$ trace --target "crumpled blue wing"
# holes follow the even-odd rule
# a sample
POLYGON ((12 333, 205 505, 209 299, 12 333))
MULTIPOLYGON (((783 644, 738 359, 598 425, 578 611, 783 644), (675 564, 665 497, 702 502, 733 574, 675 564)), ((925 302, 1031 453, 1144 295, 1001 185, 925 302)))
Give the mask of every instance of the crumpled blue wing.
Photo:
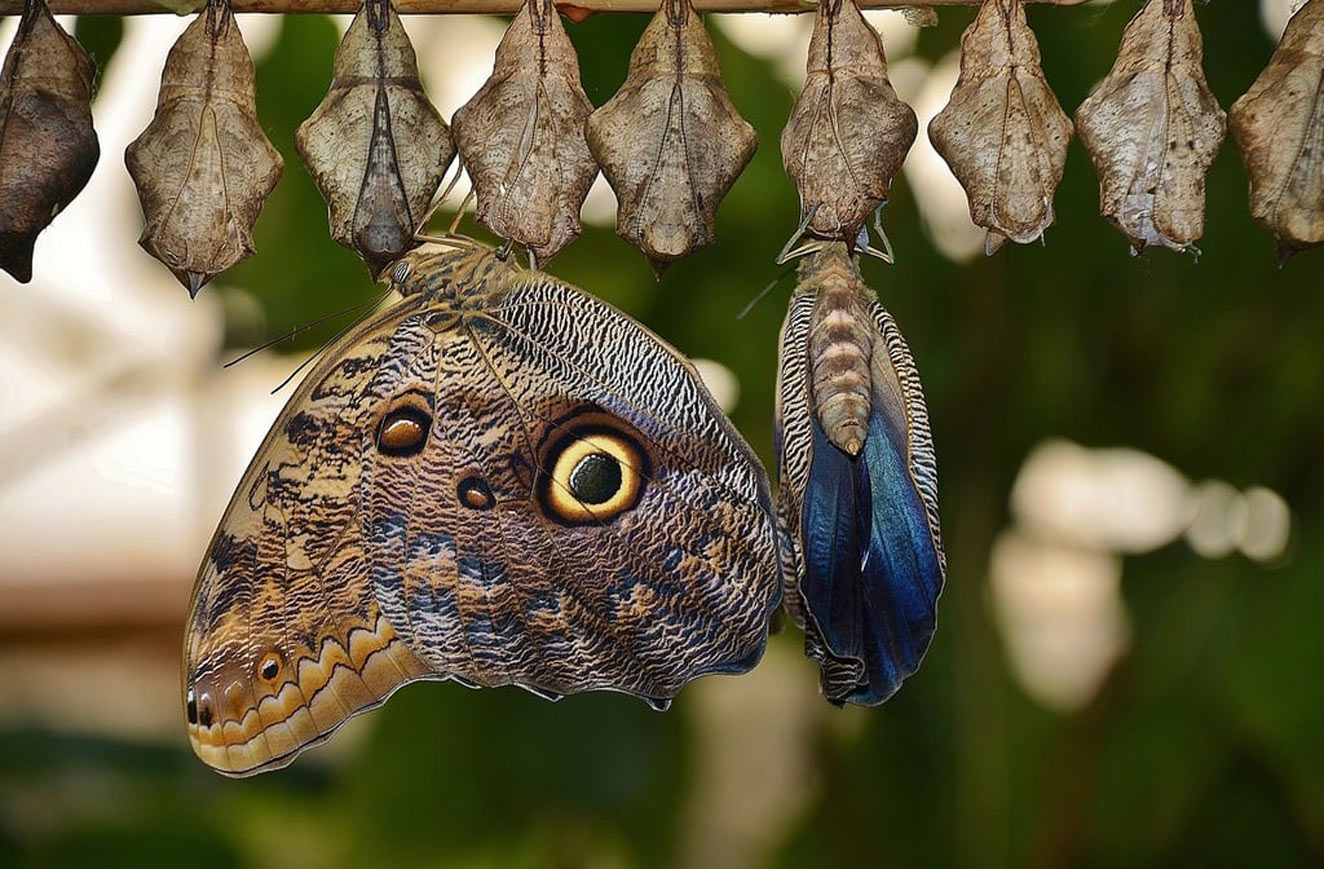
POLYGON ((873 407, 863 451, 853 459, 832 444, 815 417, 812 450, 802 505, 801 526, 804 560, 800 589, 811 653, 822 664, 824 694, 833 702, 872 705, 886 701, 919 666, 936 629, 936 604, 943 585, 945 565, 936 523, 936 479, 925 413, 912 363, 889 316, 878 306, 875 312, 880 331, 874 364, 873 407))

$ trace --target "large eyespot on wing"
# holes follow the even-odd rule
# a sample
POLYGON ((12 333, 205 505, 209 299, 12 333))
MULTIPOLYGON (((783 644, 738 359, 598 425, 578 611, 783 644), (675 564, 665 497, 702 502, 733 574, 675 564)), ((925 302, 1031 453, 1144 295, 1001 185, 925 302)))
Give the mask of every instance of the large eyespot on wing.
POLYGON ((402 460, 381 456, 372 474, 374 532, 405 569, 380 581, 379 599, 396 629, 409 631, 413 648, 437 672, 480 685, 518 684, 547 696, 601 689, 626 691, 661 707, 687 682, 706 673, 747 671, 761 656, 780 584, 766 479, 753 456, 684 361, 651 333, 609 307, 547 277, 535 274, 492 302, 465 311, 462 340, 446 346, 436 378, 434 429, 424 450, 426 474, 421 480, 407 474, 402 460))
MULTIPOLYGON (((419 305, 408 300, 377 316, 334 344, 291 397, 240 483, 210 545, 194 589, 184 647, 183 704, 190 740, 200 758, 223 774, 245 775, 285 765, 302 749, 325 738, 353 713, 372 707, 406 682, 430 675, 382 613, 366 578, 372 556, 360 522, 363 455, 379 435, 382 407, 403 390, 401 382, 431 380, 433 332, 410 318, 419 305)), ((403 446, 405 432, 388 437, 403 446)))
POLYGON ((639 435, 622 422, 604 414, 580 414, 572 424, 549 427, 545 439, 551 440, 539 461, 541 472, 537 485, 537 497, 545 515, 556 522, 567 525, 588 525, 609 522, 636 505, 654 472, 639 435))

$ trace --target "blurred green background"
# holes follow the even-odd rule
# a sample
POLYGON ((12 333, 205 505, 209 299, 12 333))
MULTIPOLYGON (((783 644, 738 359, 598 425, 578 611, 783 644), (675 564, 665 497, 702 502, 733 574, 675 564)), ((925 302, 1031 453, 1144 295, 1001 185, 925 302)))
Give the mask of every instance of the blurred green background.
MULTIPOLYGON (((665 715, 621 695, 576 696, 553 706, 515 689, 473 692, 451 685, 411 685, 354 731, 279 772, 235 782, 204 769, 180 737, 168 745, 119 741, 44 724, 0 729, 0 866, 606 866, 713 865, 804 866, 1324 866, 1324 301, 1324 251, 1307 252, 1278 268, 1272 240, 1248 217, 1245 171, 1230 141, 1209 174, 1207 226, 1199 257, 1157 250, 1137 258, 1097 212, 1097 176, 1075 141, 1045 244, 1005 248, 992 258, 952 263, 926 238, 909 180, 899 178, 885 216, 898 264, 865 264, 866 275, 907 336, 924 379, 941 472, 942 525, 951 566, 936 641, 922 670, 882 709, 832 711, 818 696, 795 629, 774 636, 767 663, 752 675, 691 686, 665 715), (1009 521, 1008 492, 1027 453, 1050 437, 1146 450, 1191 476, 1273 488, 1292 506, 1291 550, 1269 567, 1237 555, 1210 561, 1179 542, 1125 561, 1123 596, 1131 624, 1131 645, 1083 707, 1056 711, 1034 700, 1014 676, 990 605, 989 552, 1009 521)), ((689 354, 717 360, 735 372, 742 390, 732 417, 770 468, 775 343, 791 281, 784 281, 742 321, 735 314, 780 271, 771 262, 796 220, 796 198, 782 171, 776 140, 795 96, 766 60, 746 54, 712 27, 732 100, 759 131, 760 150, 718 213, 718 242, 654 279, 644 258, 605 227, 590 227, 549 269, 632 313, 689 354)), ((248 345, 366 298, 374 290, 356 257, 327 238, 324 206, 292 146, 294 130, 325 94, 338 30, 322 16, 289 16, 258 67, 260 120, 286 159, 286 173, 256 228, 257 253, 206 292, 252 294, 264 316, 235 319, 229 343, 248 345)), ((1135 1, 1072 9, 1029 9, 1050 83, 1070 114, 1110 66, 1135 1)), ((1224 108, 1248 88, 1273 51, 1253 2, 1200 5, 1209 82, 1224 108)), ((601 105, 618 87, 645 16, 601 14, 570 28, 590 99, 601 105)), ((915 55, 932 61, 952 50, 973 11, 960 8, 921 32, 915 55)), ((113 56, 122 24, 116 19, 84 18, 76 32, 103 64, 113 56)), ((304 350, 335 332, 331 324, 299 338, 304 350)))

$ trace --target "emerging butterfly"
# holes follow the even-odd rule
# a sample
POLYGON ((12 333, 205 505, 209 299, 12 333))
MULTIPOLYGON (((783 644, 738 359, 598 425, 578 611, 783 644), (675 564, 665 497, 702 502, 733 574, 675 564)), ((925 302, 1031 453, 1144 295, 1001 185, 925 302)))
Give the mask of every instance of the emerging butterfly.
POLYGON ((194 589, 183 654, 188 735, 199 758, 223 773, 240 776, 283 766, 357 712, 378 705, 400 686, 418 679, 451 679, 471 687, 516 684, 549 699, 596 688, 628 692, 661 709, 696 676, 748 671, 764 651, 769 618, 780 602, 779 564, 767 479, 756 458, 680 354, 633 319, 547 274, 522 271, 485 245, 459 239, 410 251, 387 272, 403 299, 332 345, 282 411, 238 487, 208 550, 194 589))
POLYGON ((920 664, 936 627, 935 608, 945 578, 945 558, 940 538, 935 457, 919 378, 906 345, 892 318, 864 282, 846 243, 819 241, 804 249, 797 286, 782 329, 778 380, 777 445, 779 468, 778 516, 788 612, 805 629, 807 654, 820 663, 822 691, 834 703, 878 704, 888 699, 920 664))

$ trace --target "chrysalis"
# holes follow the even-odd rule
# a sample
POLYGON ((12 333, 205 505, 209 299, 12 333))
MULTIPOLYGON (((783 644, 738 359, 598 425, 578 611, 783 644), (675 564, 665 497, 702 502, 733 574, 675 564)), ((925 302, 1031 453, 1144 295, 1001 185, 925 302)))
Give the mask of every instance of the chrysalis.
POLYGON ((738 113, 726 93, 712 42, 689 0, 664 0, 632 53, 627 79, 614 97, 589 117, 587 143, 618 197, 617 233, 642 250, 658 270, 713 240, 715 210, 756 150, 756 132, 738 113))
POLYGON ((174 273, 193 296, 215 275, 252 254, 252 228, 265 201, 280 177, 284 161, 263 133, 256 116, 254 67, 227 0, 209 0, 206 9, 188 26, 167 55, 155 117, 139 137, 126 148, 125 161, 138 190, 146 222, 140 244, 174 273))
POLYGON ((1230 127, 1244 158, 1250 178, 1251 211, 1256 220, 1276 237, 1281 260, 1301 249, 1324 242, 1324 0, 1310 0, 1291 19, 1268 65, 1246 94, 1234 103, 1230 111, 1230 127))
POLYGON ((887 201, 891 185, 918 133, 915 112, 897 97, 888 79, 885 54, 879 36, 860 13, 856 0, 820 0, 808 54, 806 82, 780 138, 784 166, 799 194, 802 221, 808 220, 806 231, 822 238, 854 242, 869 215, 887 201))
POLYGON ((778 512, 787 608, 805 630, 807 655, 820 663, 823 693, 833 703, 879 704, 889 698, 918 667, 934 633, 936 603, 945 578, 945 557, 940 538, 935 457, 921 385, 907 346, 890 315, 864 283, 847 243, 825 243, 801 262, 799 279, 781 334, 778 384, 777 433, 779 477, 778 512))
POLYGON ((374 274, 416 244, 413 235, 455 153, 448 128, 423 91, 413 47, 389 0, 365 0, 336 51, 332 84, 324 100, 296 132, 295 145, 328 204, 332 237, 357 251, 374 274))
POLYGON ((529 250, 536 264, 545 262, 581 233, 579 210, 599 169, 585 141, 584 127, 592 107, 580 83, 577 57, 551 0, 527 0, 512 21, 496 51, 493 73, 474 97, 453 115, 454 137, 463 162, 473 180, 477 198, 477 218, 493 232, 529 250))
POLYGON ((99 158, 99 145, 93 128, 90 106, 96 65, 78 43, 56 23, 43 0, 27 0, 19 26, 0 73, 0 204, 0 267, 24 284, 31 279, 33 250, 37 236, 85 186, 99 158))
POLYGON ((1076 112, 1076 128, 1100 175, 1101 213, 1126 234, 1137 252, 1153 243, 1180 251, 1203 235, 1206 175, 1225 137, 1226 116, 1206 83, 1202 68, 1202 43, 1191 0, 1149 0, 1126 28, 1115 65, 1076 112))
POLYGON ((985 252, 991 255, 1008 239, 1020 243, 1034 242, 1054 220, 1052 197, 1063 172, 1073 127, 1044 79, 1037 42, 1027 24, 1020 0, 984 0, 975 19, 962 36, 961 72, 947 106, 930 122, 929 136, 968 194, 972 221, 988 230, 985 252))

